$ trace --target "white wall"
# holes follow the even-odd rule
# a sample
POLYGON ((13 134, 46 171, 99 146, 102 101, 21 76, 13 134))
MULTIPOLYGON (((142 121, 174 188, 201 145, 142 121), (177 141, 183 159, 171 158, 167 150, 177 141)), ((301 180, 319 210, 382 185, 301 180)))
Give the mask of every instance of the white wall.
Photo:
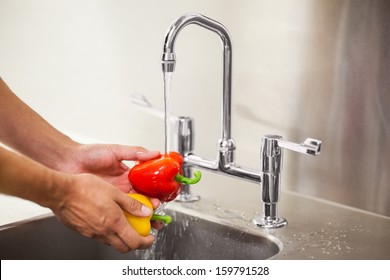
MULTIPOLYGON (((245 152, 249 154, 255 151, 254 161, 258 162, 257 153, 260 138, 264 133, 251 124, 247 114, 253 112, 266 123, 272 122, 265 130, 273 132, 272 124, 283 121, 288 115, 278 115, 268 106, 262 106, 260 101, 273 104, 282 101, 296 85, 299 70, 295 67, 301 56, 299 50, 302 43, 302 33, 307 15, 306 10, 281 0, 274 4, 269 1, 100 1, 73 0, 69 1, 52 0, 21 1, 0 0, 0 75, 20 97, 58 128, 103 140, 141 145, 154 149, 163 149, 163 121, 143 113, 130 103, 130 95, 135 92, 144 94, 158 107, 163 108, 163 89, 161 68, 159 64, 165 32, 173 20, 187 12, 200 12, 221 22, 230 30, 233 40, 233 111, 233 133, 239 146, 248 148, 245 152), (263 114, 257 114, 260 108, 281 119, 266 119, 263 114), (283 47, 288 41, 291 46, 287 52, 283 47), (269 21, 275 22, 275 26, 269 27, 269 21), (277 78, 273 73, 276 69, 279 74, 277 78)), ((220 40, 213 34, 196 26, 190 26, 183 31, 177 43, 177 70, 173 77, 172 108, 174 114, 191 116, 195 118, 198 140, 195 147, 213 156, 220 129, 219 121, 222 86, 222 54, 220 40)))
MULTIPOLYGON (((59 129, 93 139, 135 145, 162 150, 164 146, 163 121, 141 111, 130 102, 130 95, 135 92, 145 94, 156 107, 163 108, 163 85, 160 61, 165 33, 172 21, 187 12, 200 12, 224 24, 230 32, 233 40, 233 106, 232 133, 238 147, 236 156, 238 163, 259 169, 260 138, 265 134, 279 134, 289 140, 303 141, 307 136, 324 140, 323 152, 319 158, 310 158, 286 152, 284 166, 284 187, 390 216, 390 202, 389 180, 390 157, 382 157, 390 148, 388 142, 389 128, 385 120, 390 118, 388 96, 390 70, 386 66, 390 59, 385 47, 390 42, 389 1, 289 0, 212 0, 144 0, 0 0, 0 75, 18 95, 59 129)), ((177 63, 172 86, 172 112, 176 115, 187 115, 195 118, 196 136, 195 143, 197 154, 213 158, 220 131, 220 113, 222 86, 222 46, 216 35, 197 26, 188 26, 180 34, 176 45, 177 63)))

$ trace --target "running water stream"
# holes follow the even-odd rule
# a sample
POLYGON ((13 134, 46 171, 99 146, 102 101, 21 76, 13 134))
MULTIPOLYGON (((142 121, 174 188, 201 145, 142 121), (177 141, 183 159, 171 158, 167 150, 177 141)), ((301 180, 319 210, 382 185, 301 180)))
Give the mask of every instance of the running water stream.
MULTIPOLYGON (((165 154, 169 154, 170 150, 171 136, 171 112, 170 114, 171 106, 170 95, 171 88, 172 72, 167 72, 163 71, 164 87, 164 139, 165 141, 164 146, 165 150, 165 154)), ((156 211, 158 214, 165 215, 165 211, 166 205, 167 203, 162 202, 160 206, 156 211)))
MULTIPOLYGON (((164 138, 165 142, 164 143, 165 152, 167 155, 170 151, 171 131, 170 97, 171 86, 172 72, 167 72, 163 71, 164 89, 164 134, 165 132, 164 138)), ((145 260, 149 259, 156 259, 164 257, 159 255, 163 252, 156 246, 157 242, 154 242, 152 246, 146 250, 136 251, 136 256, 140 257, 140 258, 145 260)), ((155 211, 156 214, 165 215, 166 213, 166 209, 167 203, 162 202, 158 208, 155 211)), ((152 229, 151 234, 156 236, 156 240, 160 240, 165 238, 165 234, 161 235, 156 229, 152 229)))
POLYGON ((167 72, 163 71, 164 79, 164 119, 165 139, 165 152, 167 155, 170 151, 171 131, 171 114, 170 110, 171 105, 170 98, 171 84, 172 76, 172 72, 167 72))

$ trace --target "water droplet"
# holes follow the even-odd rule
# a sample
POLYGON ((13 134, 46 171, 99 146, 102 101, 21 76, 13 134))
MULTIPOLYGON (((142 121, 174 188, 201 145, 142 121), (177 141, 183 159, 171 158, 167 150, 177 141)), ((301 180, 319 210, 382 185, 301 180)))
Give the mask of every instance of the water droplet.
POLYGON ((318 240, 320 241, 315 241, 308 244, 307 247, 313 247, 311 248, 320 247, 326 247, 330 245, 331 243, 331 241, 327 240, 318 240))

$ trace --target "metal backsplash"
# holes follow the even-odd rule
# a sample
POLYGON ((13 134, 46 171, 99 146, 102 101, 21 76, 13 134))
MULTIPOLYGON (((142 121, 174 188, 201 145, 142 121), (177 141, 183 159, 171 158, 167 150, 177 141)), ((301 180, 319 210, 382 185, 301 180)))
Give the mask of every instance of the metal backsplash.
POLYGON ((314 135, 323 141, 323 152, 319 158, 309 164, 306 159, 292 155, 295 165, 291 166, 294 170, 289 170, 288 177, 295 182, 290 185, 297 191, 390 216, 390 7, 390 1, 331 1, 316 1, 313 8, 312 23, 314 27, 311 36, 313 44, 308 46, 301 91, 296 116, 292 123, 305 125, 296 128, 290 137, 303 138, 309 134, 314 135))

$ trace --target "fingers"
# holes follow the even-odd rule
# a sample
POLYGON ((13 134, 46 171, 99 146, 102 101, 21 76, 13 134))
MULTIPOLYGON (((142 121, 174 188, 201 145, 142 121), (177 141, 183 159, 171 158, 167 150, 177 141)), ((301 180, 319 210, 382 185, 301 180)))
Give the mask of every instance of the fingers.
POLYGON ((116 196, 115 200, 121 208, 130 214, 141 217, 148 216, 153 214, 153 210, 158 208, 159 207, 161 203, 159 199, 155 198, 149 198, 151 203, 152 203, 153 209, 151 209, 147 206, 143 204, 122 192, 118 192, 116 196))
POLYGON ((116 145, 111 145, 111 148, 115 155, 117 159, 121 161, 125 160, 140 161, 144 161, 158 157, 161 153, 157 151, 150 151, 142 147, 137 146, 133 147, 132 146, 116 145))
POLYGON ((119 230, 118 230, 116 235, 111 236, 108 242, 112 246, 122 253, 126 253, 132 250, 141 249, 145 249, 150 247, 154 241, 155 237, 151 235, 144 237, 140 235, 128 224, 126 220, 125 220, 123 225, 119 226, 119 230))
POLYGON ((155 198, 149 198, 153 206, 153 209, 156 209, 160 206, 161 202, 159 199, 155 198))
MULTIPOLYGON (((128 224, 126 219, 123 219, 125 224, 119 225, 116 231, 119 239, 113 237, 110 244, 115 247, 118 251, 122 252, 128 252, 129 250, 140 249, 145 249, 151 246, 154 241, 154 236, 150 235, 143 237, 141 236, 128 224)), ((160 205, 160 200, 154 198, 150 199, 153 206, 153 209, 151 209, 145 205, 134 199, 126 195, 127 194, 120 193, 116 199, 119 206, 125 211, 133 215, 143 217, 152 215, 154 209, 160 205)), ((158 230, 164 227, 164 224, 160 223, 153 222, 152 227, 158 230)))
POLYGON ((144 237, 138 234, 133 228, 128 225, 127 227, 122 227, 122 231, 118 232, 118 238, 125 244, 127 248, 124 246, 118 249, 122 253, 130 250, 141 249, 145 249, 151 246, 155 239, 154 236, 150 235, 144 237))
MULTIPOLYGON (((112 246, 121 253, 126 253, 132 250, 141 249, 145 249, 151 246, 154 241, 154 237, 150 235, 145 237, 139 235, 133 227, 129 224, 122 211, 121 210, 119 214, 106 220, 109 221, 99 235, 95 236, 101 241, 112 246)), ((137 201, 120 193, 125 198, 129 198, 130 202, 126 203, 131 205, 125 210, 134 213, 141 213, 140 216, 152 212, 152 209, 145 206, 147 210, 142 209, 143 205, 137 201), (131 202, 134 200, 134 204, 131 202)))
POLYGON ((152 220, 151 225, 154 229, 159 230, 163 228, 164 228, 165 225, 164 222, 160 221, 153 221, 152 220))
POLYGON ((130 214, 141 217, 145 217, 149 216, 153 214, 153 209, 152 209, 136 200, 130 197, 123 193, 118 193, 118 194, 115 200, 122 209, 130 214))
POLYGON ((137 160, 141 161, 145 161, 156 158, 157 157, 161 154, 160 153, 159 151, 147 151, 143 152, 136 152, 137 160))
POLYGON ((121 253, 126 253, 132 250, 141 249, 145 249, 151 246, 154 241, 154 237, 150 235, 145 237, 141 236, 128 224, 126 219, 124 218, 117 225, 113 227, 113 233, 104 237, 101 241, 112 246, 121 253))

